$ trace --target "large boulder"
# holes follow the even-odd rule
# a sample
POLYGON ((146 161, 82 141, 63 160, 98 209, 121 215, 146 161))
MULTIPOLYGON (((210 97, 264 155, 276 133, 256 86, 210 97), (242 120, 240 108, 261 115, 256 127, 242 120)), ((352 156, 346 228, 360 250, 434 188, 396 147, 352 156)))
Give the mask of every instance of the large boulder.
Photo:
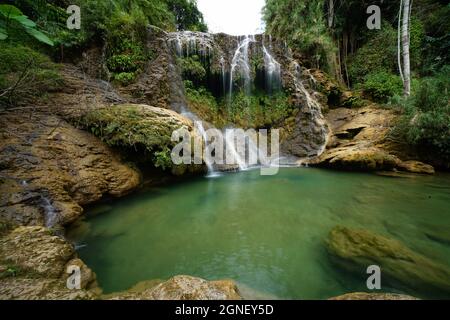
POLYGON ((309 164, 315 166, 356 171, 401 171, 413 173, 428 174, 434 174, 434 168, 431 166, 418 161, 403 161, 399 158, 410 157, 395 151, 389 138, 389 133, 396 118, 396 116, 393 111, 381 108, 374 105, 369 105, 359 109, 339 108, 331 110, 326 114, 326 119, 332 133, 328 141, 328 145, 323 154, 308 161, 309 164))
POLYGON ((149 288, 116 294, 109 297, 110 299, 119 300, 241 300, 241 297, 235 283, 231 280, 211 281, 207 281, 203 279, 190 276, 180 275, 182 276, 176 276, 166 281, 156 285, 151 284, 149 288))
POLYGON ((450 294, 450 269, 447 267, 420 254, 413 251, 400 242, 371 232, 367 230, 357 230, 339 226, 332 229, 327 240, 327 248, 334 262, 339 266, 349 271, 360 274, 365 272, 366 268, 371 265, 376 265, 380 266, 382 274, 382 281, 393 285, 397 285, 417 291, 424 291, 432 295, 432 294, 447 296, 450 294))
POLYGON ((117 148, 126 150, 126 155, 132 157, 131 161, 149 164, 166 169, 170 169, 174 175, 181 175, 187 172, 193 173, 204 172, 205 168, 203 165, 174 165, 170 154, 173 148, 178 142, 172 141, 172 135, 174 131, 182 128, 186 129, 191 133, 191 137, 199 143, 203 144, 203 138, 194 125, 193 121, 174 111, 170 110, 146 105, 130 104, 124 104, 105 107, 95 108, 85 114, 81 118, 79 123, 86 129, 92 132, 100 138, 107 144, 117 148))
POLYGON ((12 221, 19 225, 63 225, 73 221, 83 213, 82 206, 95 202, 107 195, 115 197, 123 196, 134 190, 140 184, 140 174, 134 169, 121 163, 120 158, 99 139, 87 132, 77 129, 59 117, 45 113, 37 112, 26 117, 17 112, 11 112, 2 116, 0 122, 0 151, 2 155, 0 162, 0 184, 0 219, 12 221))

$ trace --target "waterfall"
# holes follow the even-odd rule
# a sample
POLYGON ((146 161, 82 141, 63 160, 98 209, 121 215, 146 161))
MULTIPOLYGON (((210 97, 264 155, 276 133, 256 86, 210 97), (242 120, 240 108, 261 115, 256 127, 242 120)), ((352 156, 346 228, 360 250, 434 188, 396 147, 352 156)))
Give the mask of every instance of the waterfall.
POLYGON ((168 40, 172 45, 176 52, 177 56, 181 57, 185 56, 188 57, 192 54, 197 54, 204 58, 210 55, 213 51, 214 42, 213 35, 207 33, 187 31, 183 31, 181 32, 173 32, 168 34, 168 40))
POLYGON ((280 90, 281 86, 281 66, 269 52, 264 44, 262 47, 263 48, 265 68, 266 80, 266 89, 270 94, 274 91, 280 90))
POLYGON ((294 71, 294 84, 297 91, 302 93, 306 101, 306 105, 311 116, 313 121, 321 125, 322 128, 321 133, 323 137, 324 143, 317 151, 317 156, 320 156, 325 150, 328 143, 328 132, 326 129, 325 122, 322 115, 321 111, 321 107, 318 101, 314 98, 313 98, 305 87, 301 78, 301 68, 299 64, 295 61, 293 61, 294 71))
POLYGON ((50 228, 54 226, 55 225, 57 221, 57 217, 56 210, 50 201, 47 197, 42 197, 44 212, 45 210, 45 223, 46 227, 50 228))
POLYGON ((244 88, 246 93, 250 95, 250 85, 251 77, 250 73, 249 56, 248 52, 250 43, 255 41, 254 37, 250 37, 246 35, 243 40, 240 40, 231 62, 230 79, 230 83, 229 92, 230 102, 232 101, 233 85, 233 79, 236 68, 239 68, 240 74, 244 80, 244 88))
POLYGON ((226 92, 226 77, 225 64, 225 60, 223 56, 220 57, 221 72, 221 76, 222 86, 223 93, 225 96, 226 92))

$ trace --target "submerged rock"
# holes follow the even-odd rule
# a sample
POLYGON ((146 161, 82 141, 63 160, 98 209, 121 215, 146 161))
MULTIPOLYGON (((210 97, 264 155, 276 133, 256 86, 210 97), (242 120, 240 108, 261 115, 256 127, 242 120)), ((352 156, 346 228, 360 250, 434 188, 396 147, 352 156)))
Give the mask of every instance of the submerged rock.
POLYGON ((355 293, 350 293, 328 299, 331 300, 419 300, 419 299, 408 295, 388 293, 373 293, 357 292, 355 293))
POLYGON ((413 251, 400 242, 371 232, 367 230, 356 230, 338 226, 331 230, 327 242, 327 248, 335 263, 347 270, 353 272, 360 274, 364 273, 367 267, 371 265, 376 265, 380 266, 382 274, 382 281, 394 285, 398 284, 409 289, 420 291, 426 291, 431 294, 446 295, 450 295, 450 269, 424 256, 413 251))
POLYGON ((235 283, 231 280, 211 281, 207 281, 203 279, 190 276, 181 275, 183 276, 176 276, 162 283, 155 285, 151 282, 149 288, 142 288, 139 290, 133 289, 128 292, 120 293, 109 296, 110 299, 117 300, 240 300, 241 297, 235 283))

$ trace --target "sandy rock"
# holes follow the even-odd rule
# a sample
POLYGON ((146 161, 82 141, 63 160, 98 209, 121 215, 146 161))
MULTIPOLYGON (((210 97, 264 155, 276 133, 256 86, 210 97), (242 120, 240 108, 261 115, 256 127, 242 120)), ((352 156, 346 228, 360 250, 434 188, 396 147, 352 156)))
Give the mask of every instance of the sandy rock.
POLYGON ((391 146, 386 143, 386 139, 396 117, 393 111, 379 108, 375 105, 371 105, 358 109, 339 108, 331 110, 327 113, 326 118, 332 133, 328 143, 327 148, 323 154, 313 159, 309 160, 309 164, 327 168, 362 171, 391 171, 396 170, 414 173, 420 173, 433 174, 435 169, 431 166, 417 161, 402 161, 397 154, 391 153, 391 146))
POLYGON ((0 299, 93 299, 99 294, 95 275, 80 259, 76 258, 73 246, 60 237, 53 236, 49 230, 43 227, 35 226, 23 226, 17 228, 0 238, 0 265, 12 269, 11 273, 0 278, 0 299), (81 290, 77 289, 71 290, 67 289, 67 268, 70 264, 79 266, 81 270, 81 290))
POLYGON ((184 275, 182 276, 176 276, 165 282, 141 291, 132 290, 131 292, 117 293, 119 294, 108 297, 111 299, 116 300, 122 299, 127 300, 240 300, 241 297, 235 283, 230 280, 212 281, 208 281, 198 278, 184 275))
POLYGON ((435 174, 435 172, 434 168, 430 165, 417 161, 400 161, 396 166, 399 170, 413 173, 424 174, 431 174, 429 175, 435 174))
POLYGON ((395 168, 398 159, 381 149, 374 147, 363 148, 359 146, 348 146, 344 147, 340 147, 330 150, 322 155, 316 162, 312 161, 311 163, 320 166, 338 169, 364 171, 369 171, 390 170, 395 168))
POLYGON ((0 161, 0 176, 6 177, 0 181, 0 218, 12 221, 20 225, 47 225, 66 224, 73 221, 83 213, 82 206, 97 201, 105 195, 122 196, 130 192, 139 185, 140 177, 137 171, 121 163, 118 157, 101 141, 89 133, 75 128, 63 120, 55 116, 37 112, 27 119, 18 113, 10 113, 3 116, 0 121, 0 150, 2 154, 0 161))
POLYGON ((419 299, 408 295, 388 293, 371 293, 357 292, 355 293, 350 293, 328 299, 331 300, 419 300, 419 299))
POLYGON ((0 261, 8 262, 22 269, 29 270, 43 276, 56 277, 64 272, 64 267, 69 259, 74 255, 74 251, 73 247, 61 238, 51 235, 48 229, 41 227, 19 227, 0 239, 0 261))
POLYGON ((382 271, 382 281, 394 285, 398 285, 415 290, 424 290, 437 295, 444 295, 448 296, 450 292, 450 269, 424 256, 413 251, 400 242, 371 232, 367 230, 356 230, 343 227, 335 227, 330 233, 327 242, 327 248, 334 262, 345 269, 360 274, 370 265, 379 265, 382 271))
POLYGON ((89 300, 97 298, 94 293, 84 290, 69 290, 63 285, 66 283, 56 279, 28 278, 8 278, 0 280, 0 299, 5 300, 16 300, 14 299, 23 300, 89 300))

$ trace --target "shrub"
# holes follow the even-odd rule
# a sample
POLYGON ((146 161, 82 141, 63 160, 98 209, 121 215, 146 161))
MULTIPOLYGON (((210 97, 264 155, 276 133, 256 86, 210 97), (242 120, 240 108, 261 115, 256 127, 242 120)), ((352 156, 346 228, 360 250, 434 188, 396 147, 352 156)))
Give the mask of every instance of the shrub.
POLYGON ((364 93, 368 95, 375 100, 381 102, 387 102, 389 98, 397 94, 401 94, 403 87, 402 79, 398 76, 384 71, 379 71, 374 73, 369 73, 364 79, 364 83, 357 86, 363 89, 364 93))
POLYGON ((442 160, 449 166, 450 155, 450 68, 447 66, 439 73, 432 77, 423 79, 413 95, 409 99, 398 101, 403 110, 403 115, 393 131, 392 136, 396 139, 405 141, 411 145, 428 158, 433 156, 442 160))

